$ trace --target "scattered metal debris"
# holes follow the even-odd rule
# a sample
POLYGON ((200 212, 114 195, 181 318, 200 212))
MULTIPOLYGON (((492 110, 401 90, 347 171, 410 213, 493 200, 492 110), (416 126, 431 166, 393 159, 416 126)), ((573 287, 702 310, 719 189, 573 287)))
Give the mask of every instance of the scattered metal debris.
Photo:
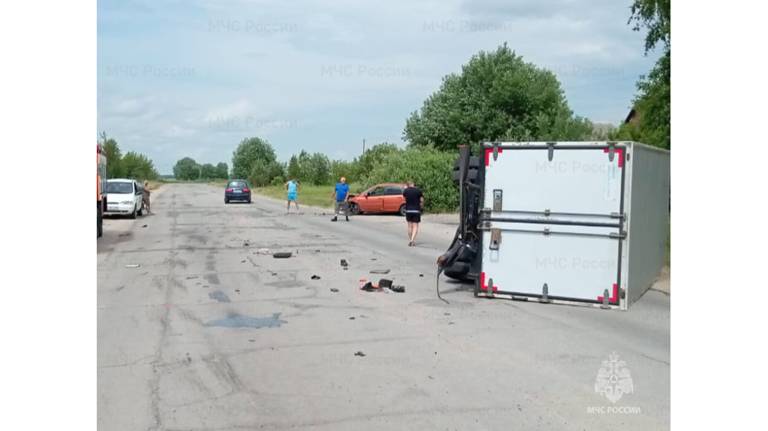
POLYGON ((128 268, 139 268, 140 266, 140 264, 126 264, 125 267, 128 268))
POLYGON ((361 351, 358 351, 353 355, 361 357, 365 357, 367 355, 361 351))
POLYGON ((273 257, 276 258, 288 258, 292 257, 293 253, 291 252, 275 252, 277 253, 273 253, 273 257))
POLYGON ((390 269, 374 269, 369 272, 372 274, 388 274, 390 271, 390 269))

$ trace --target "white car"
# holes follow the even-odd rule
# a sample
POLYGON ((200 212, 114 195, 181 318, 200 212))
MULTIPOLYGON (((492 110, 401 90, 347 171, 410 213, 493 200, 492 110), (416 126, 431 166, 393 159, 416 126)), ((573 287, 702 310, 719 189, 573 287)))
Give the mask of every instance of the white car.
POLYGON ((107 205, 106 215, 128 215, 132 218, 143 214, 143 186, 134 180, 128 179, 109 179, 106 187, 107 205))

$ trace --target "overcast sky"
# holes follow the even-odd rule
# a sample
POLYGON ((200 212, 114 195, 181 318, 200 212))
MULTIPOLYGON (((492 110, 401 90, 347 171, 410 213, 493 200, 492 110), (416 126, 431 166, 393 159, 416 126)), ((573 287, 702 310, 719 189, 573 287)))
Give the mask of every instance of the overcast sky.
POLYGON ((442 76, 457 71, 479 50, 493 50, 504 42, 525 59, 556 72, 573 112, 597 122, 619 123, 629 110, 638 76, 649 71, 657 55, 643 56, 643 36, 627 25, 630 0, 443 0, 439 1, 393 0, 383 2, 299 0, 285 1, 203 0, 98 0, 98 129, 117 139, 123 151, 140 151, 152 158, 161 173, 170 173, 176 160, 188 155, 203 163, 224 161, 231 165, 232 152, 243 137, 256 136, 268 139, 283 162, 301 149, 324 152, 333 158, 350 159, 360 153, 364 137, 369 145, 385 141, 401 143, 405 119, 439 88, 442 76))

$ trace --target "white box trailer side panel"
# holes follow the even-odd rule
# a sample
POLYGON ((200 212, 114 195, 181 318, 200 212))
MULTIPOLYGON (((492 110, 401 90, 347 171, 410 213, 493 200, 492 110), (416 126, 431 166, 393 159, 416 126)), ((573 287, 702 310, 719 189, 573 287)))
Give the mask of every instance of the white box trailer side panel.
POLYGON ((480 290, 486 291, 492 279, 493 292, 523 297, 540 297, 544 295, 544 284, 549 299, 593 303, 603 303, 604 292, 608 292, 609 304, 619 306, 618 286, 619 254, 619 239, 610 235, 618 229, 605 227, 493 222, 491 227, 500 231, 500 241, 496 250, 490 249, 492 231, 483 232, 483 266, 480 279, 480 290))
POLYGON ((550 154, 545 143, 535 143, 516 145, 512 148, 500 148, 495 161, 492 155, 492 149, 486 149, 485 196, 485 206, 490 208, 494 198, 494 190, 502 190, 502 212, 540 214, 548 211, 553 216, 608 216, 619 213, 622 195, 622 180, 625 145, 619 145, 611 161, 605 143, 579 143, 559 143, 550 154))
POLYGON ((627 244, 629 249, 627 255, 628 264, 627 273, 627 293, 629 302, 634 303, 649 289, 666 262, 670 228, 670 152, 664 150, 633 142, 629 155, 632 169, 631 180, 631 199, 628 210, 628 231, 627 244))

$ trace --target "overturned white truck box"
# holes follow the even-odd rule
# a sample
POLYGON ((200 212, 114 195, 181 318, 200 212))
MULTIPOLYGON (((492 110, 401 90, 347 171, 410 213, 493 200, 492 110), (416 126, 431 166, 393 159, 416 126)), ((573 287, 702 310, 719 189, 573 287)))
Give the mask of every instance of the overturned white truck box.
POLYGON ((484 144, 482 156, 476 158, 460 157, 458 175, 462 193, 462 224, 452 247, 455 252, 445 273, 450 276, 475 280, 475 295, 552 302, 590 304, 625 309, 644 294, 656 278, 666 259, 669 229, 670 191, 670 173, 669 152, 634 142, 498 142, 484 144))

